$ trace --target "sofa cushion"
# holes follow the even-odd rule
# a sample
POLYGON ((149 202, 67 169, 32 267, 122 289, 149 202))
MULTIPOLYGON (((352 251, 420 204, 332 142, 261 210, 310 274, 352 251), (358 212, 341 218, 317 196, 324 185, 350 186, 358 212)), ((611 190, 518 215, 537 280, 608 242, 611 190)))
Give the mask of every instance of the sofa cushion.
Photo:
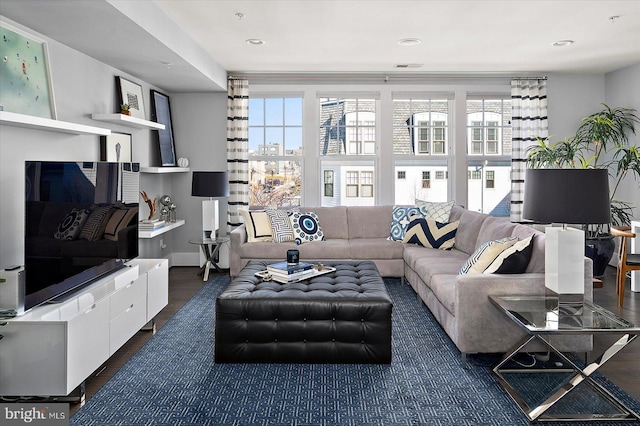
POLYGON ((394 206, 391 218, 389 240, 402 241, 405 235, 407 228, 411 221, 411 216, 422 216, 422 214, 417 207, 412 207, 394 206))
POLYGON ((498 255, 494 261, 487 267, 483 273, 512 274, 519 274, 524 273, 529 263, 533 249, 533 240, 535 236, 533 234, 525 239, 520 241, 508 248, 498 255))
POLYGON ((295 241, 298 245, 314 241, 323 241, 325 238, 318 216, 315 212, 294 212, 291 218, 291 223, 295 237, 295 241))
POLYGON ((238 253, 242 259, 271 259, 286 260, 286 253, 288 249, 298 249, 299 247, 293 242, 275 243, 271 241, 267 242, 263 241, 242 244, 238 249, 238 253))
POLYGON ((459 272, 461 275, 468 274, 480 274, 484 272, 502 252, 517 243, 517 237, 508 237, 503 239, 489 241, 481 245, 469 258, 465 263, 459 272))
POLYGON ((438 300, 452 315, 456 314, 455 306, 456 300, 456 289, 457 275, 442 274, 432 276, 430 284, 430 288, 434 295, 438 300))
POLYGON ((240 209, 239 211, 244 221, 248 239, 248 242, 261 242, 272 241, 273 239, 271 231, 271 225, 269 218, 264 210, 246 210, 240 209))
POLYGON ((349 240, 345 239, 329 239, 322 241, 316 241, 303 244, 296 247, 299 251, 301 260, 317 260, 340 259, 345 260, 350 258, 350 249, 349 240))
POLYGON ((517 224, 510 222, 507 218, 499 217, 487 216, 483 222, 478 234, 476 244, 476 249, 477 249, 486 242, 492 240, 496 240, 511 237, 513 231, 517 224))
POLYGON ((350 240, 361 238, 388 238, 393 210, 393 206, 388 205, 382 206, 350 206, 347 210, 348 228, 349 226, 348 236, 350 240))
MULTIPOLYGON (((426 258, 417 259, 415 263, 414 271, 419 275, 427 287, 431 288, 431 278, 436 275, 441 275, 441 274, 457 276, 466 259, 461 259, 456 256, 443 256, 434 262, 434 259, 426 258)), ((444 254, 448 254, 450 252, 441 252, 444 254)))
POLYGON ((330 239, 337 238, 342 239, 349 238, 348 231, 347 208, 346 206, 336 206, 334 207, 300 207, 299 211, 304 212, 314 212, 317 216, 321 225, 325 239, 330 239))
POLYGON ((409 243, 418 244, 422 246, 446 250, 454 247, 456 232, 458 228, 459 222, 445 223, 438 222, 432 219, 427 219, 417 216, 413 216, 403 239, 403 243, 409 243))
POLYGON ((468 254, 465 253, 456 249, 446 250, 438 250, 430 248, 426 248, 418 245, 410 244, 405 244, 404 247, 403 257, 404 261, 410 268, 415 270, 417 260, 422 259, 428 259, 429 261, 434 263, 439 261, 444 258, 455 258, 461 266, 468 258, 468 254))
POLYGON ((455 247, 464 252, 470 255, 477 249, 476 244, 479 232, 484 221, 488 216, 481 213, 464 210, 457 220, 461 221, 456 235, 455 247))
POLYGON ((74 208, 63 218, 53 236, 55 238, 61 240, 66 240, 68 241, 77 239, 79 237, 83 227, 91 212, 89 209, 80 209, 74 208))
POLYGON ((424 217, 433 219, 439 222, 448 222, 452 208, 456 201, 440 202, 433 202, 418 200, 416 200, 416 205, 421 211, 424 217))
POLYGON ((350 259, 356 259, 372 260, 377 259, 402 259, 404 248, 402 242, 388 240, 382 236, 378 238, 365 238, 351 239, 349 240, 350 250, 350 259))
POLYGON ((270 222, 273 242, 278 243, 289 241, 295 241, 295 235, 292 226, 290 217, 293 215, 294 211, 279 210, 270 209, 265 210, 270 222))

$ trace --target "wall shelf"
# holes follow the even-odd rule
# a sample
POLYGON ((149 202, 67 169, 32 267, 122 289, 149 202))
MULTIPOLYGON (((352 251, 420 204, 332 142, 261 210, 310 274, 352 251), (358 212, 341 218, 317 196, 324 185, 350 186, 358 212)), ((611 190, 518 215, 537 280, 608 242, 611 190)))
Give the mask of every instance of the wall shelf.
POLYGON ((140 167, 140 172, 143 173, 157 174, 172 173, 183 173, 191 171, 189 167, 180 167, 167 166, 163 167, 140 167))
POLYGON ((0 111, 0 124, 31 129, 57 132, 78 135, 111 135, 111 129, 89 126, 68 122, 21 114, 5 111, 0 111))
POLYGON ((184 225, 186 221, 181 219, 157 229, 152 231, 143 230, 139 230, 138 236, 142 239, 150 239, 184 225))
POLYGON ((94 120, 108 122, 136 128, 143 128, 155 130, 165 130, 165 125, 163 124, 134 117, 125 115, 118 113, 106 114, 102 113, 100 114, 92 114, 91 117, 94 120))

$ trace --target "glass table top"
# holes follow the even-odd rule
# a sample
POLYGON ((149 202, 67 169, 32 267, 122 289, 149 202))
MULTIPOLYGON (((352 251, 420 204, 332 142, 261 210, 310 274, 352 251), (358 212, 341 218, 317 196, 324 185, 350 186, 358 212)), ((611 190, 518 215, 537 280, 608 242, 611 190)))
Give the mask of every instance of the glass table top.
POLYGON ((573 333, 586 332, 590 333, 599 332, 623 332, 640 333, 640 328, 611 312, 599 306, 588 302, 570 303, 563 302, 559 303, 558 297, 550 296, 490 296, 491 301, 513 319, 519 325, 533 334, 538 333, 573 333))

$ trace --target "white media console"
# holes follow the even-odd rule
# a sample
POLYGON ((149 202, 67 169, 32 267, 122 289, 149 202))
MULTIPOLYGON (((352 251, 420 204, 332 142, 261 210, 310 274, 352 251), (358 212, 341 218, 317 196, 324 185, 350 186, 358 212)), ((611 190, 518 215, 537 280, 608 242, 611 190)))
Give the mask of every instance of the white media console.
POLYGON ((85 380, 138 331, 155 317, 168 304, 168 259, 134 259, 124 268, 86 287, 64 302, 39 306, 16 318, 0 321, 0 387, 0 396, 67 396, 81 385, 80 398, 84 398, 83 385, 85 380))

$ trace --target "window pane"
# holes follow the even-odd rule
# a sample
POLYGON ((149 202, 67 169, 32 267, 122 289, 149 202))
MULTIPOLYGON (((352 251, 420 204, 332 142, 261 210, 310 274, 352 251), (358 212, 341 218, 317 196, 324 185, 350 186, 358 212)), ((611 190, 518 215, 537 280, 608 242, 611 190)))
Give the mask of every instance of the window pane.
POLYGON ((272 162, 260 161, 249 161, 249 201, 250 205, 264 206, 300 206, 301 184, 301 165, 300 161, 276 161, 272 162))
POLYGON ((447 165, 446 161, 408 161, 400 160, 395 163, 396 176, 395 187, 395 204, 401 205, 408 204, 415 204, 416 200, 430 201, 435 202, 444 202, 448 200, 448 186, 447 165), (443 179, 429 180, 428 188, 423 188, 423 177, 440 176, 438 172, 442 173, 443 179), (399 179, 399 172, 404 172, 404 179, 399 179))
POLYGON ((486 165, 482 161, 478 162, 470 162, 469 169, 472 178, 468 182, 468 198, 469 210, 477 211, 495 216, 508 217, 510 214, 510 193, 511 189, 510 172, 510 162, 506 161, 502 161, 496 162, 488 161, 486 165), (483 183, 482 175, 486 178, 483 183))
POLYGON ((249 126, 260 126, 264 125, 264 98, 249 98, 249 126))
POLYGON ((446 154, 449 105, 450 101, 444 100, 420 99, 403 99, 393 101, 393 147, 394 155, 400 155, 415 154, 419 155, 438 154, 446 154), (433 141, 440 142, 437 149, 431 145, 433 141))
POLYGON ((322 176, 326 176, 327 172, 331 171, 333 175, 333 196, 323 195, 321 202, 321 206, 355 205, 375 205, 375 170, 373 161, 359 161, 321 160, 321 170, 322 176))
POLYGON ((376 155, 376 121, 375 117, 376 101, 372 99, 354 99, 320 98, 319 103, 320 125, 319 141, 320 145, 320 154, 324 156, 337 155, 376 155))
POLYGON ((302 127, 285 127, 285 139, 284 143, 285 149, 285 155, 291 155, 302 156, 302 127))
POLYGON ((264 128, 260 127, 255 128, 249 127, 248 134, 249 138, 248 145, 249 155, 257 155, 260 147, 264 145, 264 128))
POLYGON ((288 126, 302 126, 302 98, 298 97, 299 98, 285 98, 285 119, 284 124, 288 126))
POLYGON ((271 125, 275 125, 280 126, 284 125, 283 107, 284 105, 283 98, 265 98, 265 123, 267 126, 271 125))

